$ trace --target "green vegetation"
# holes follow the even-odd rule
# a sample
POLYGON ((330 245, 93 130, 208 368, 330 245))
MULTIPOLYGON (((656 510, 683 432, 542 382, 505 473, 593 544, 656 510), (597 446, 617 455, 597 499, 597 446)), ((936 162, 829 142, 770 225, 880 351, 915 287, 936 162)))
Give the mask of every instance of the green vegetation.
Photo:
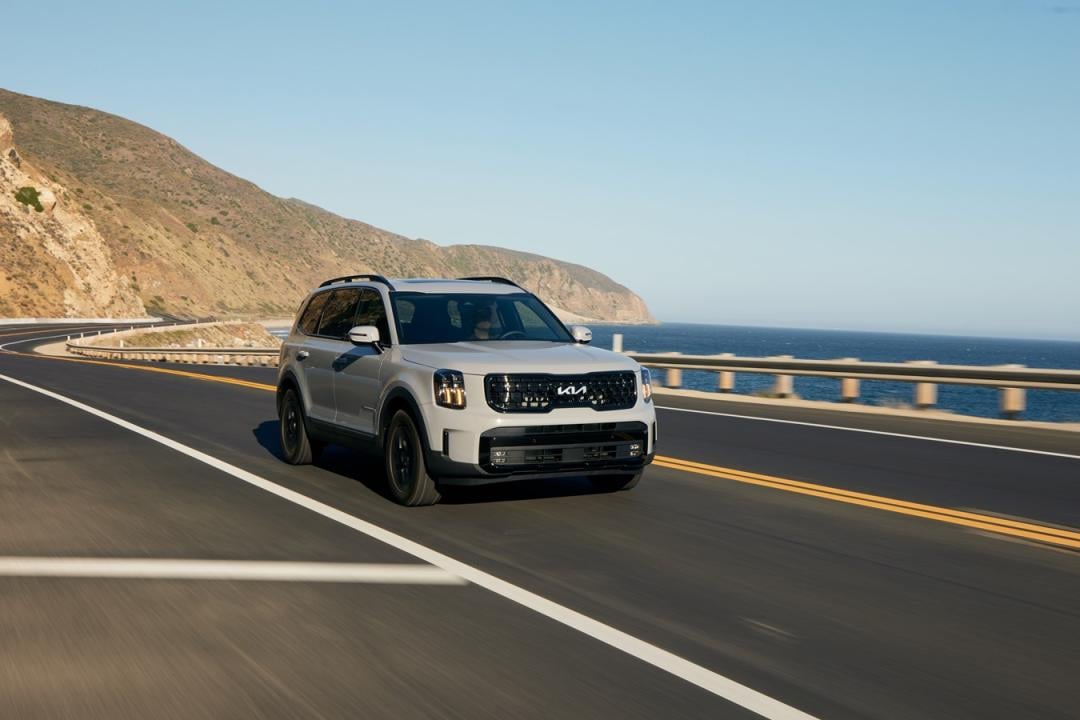
POLYGON ((22 204, 32 207, 39 213, 45 211, 39 199, 40 193, 35 187, 27 186, 18 189, 14 194, 15 199, 22 204))
POLYGON ((198 228, 196 224, 192 222, 189 222, 185 224, 192 233, 196 233, 198 232, 198 228))
POLYGON ((216 216, 213 217, 211 217, 210 223, 213 225, 222 225, 216 216))

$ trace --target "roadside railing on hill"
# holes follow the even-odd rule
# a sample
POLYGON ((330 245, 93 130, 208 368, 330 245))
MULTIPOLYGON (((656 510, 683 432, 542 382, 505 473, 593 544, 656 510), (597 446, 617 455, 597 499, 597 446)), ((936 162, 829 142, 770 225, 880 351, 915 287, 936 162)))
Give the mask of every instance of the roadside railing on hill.
MULTIPOLYGON (((778 398, 794 397, 793 378, 797 376, 829 377, 839 379, 839 400, 850 404, 858 400, 862 380, 905 382, 914 384, 913 403, 915 408, 928 409, 937 405, 937 385, 972 385, 999 389, 1001 415, 1008 418, 1017 418, 1026 408, 1026 389, 1080 391, 1080 370, 1030 368, 1020 365, 980 366, 944 365, 931 361, 911 361, 902 363, 862 362, 855 358, 828 360, 798 359, 787 355, 764 357, 742 357, 729 354, 698 356, 675 353, 641 353, 626 351, 627 355, 646 367, 664 369, 666 373, 664 387, 679 388, 682 384, 682 370, 717 372, 717 392, 733 393, 736 373, 772 375, 776 378, 770 396, 778 398)), ((612 349, 623 353, 621 334, 615 334, 612 349)))
MULTIPOLYGON (((199 340, 194 347, 145 347, 127 344, 127 337, 144 329, 136 327, 104 334, 112 337, 118 344, 114 346, 96 345, 91 342, 104 336, 100 333, 85 333, 79 337, 69 336, 65 345, 68 352, 85 357, 101 359, 176 363, 187 364, 209 364, 272 367, 277 367, 280 351, 276 348, 241 347, 207 347, 199 340)), ((210 322, 168 326, 168 330, 181 330, 225 323, 210 322)))

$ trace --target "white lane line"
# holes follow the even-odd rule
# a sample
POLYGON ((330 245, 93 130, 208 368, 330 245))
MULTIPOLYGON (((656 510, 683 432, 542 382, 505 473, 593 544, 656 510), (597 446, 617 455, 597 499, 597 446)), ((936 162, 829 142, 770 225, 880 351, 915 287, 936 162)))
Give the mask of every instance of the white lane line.
POLYGON ((597 640, 770 720, 816 720, 812 716, 747 686, 599 621, 374 524, 363 520, 150 430, 98 409, 54 392, 1 374, 0 379, 69 405, 147 438, 236 478, 398 549, 597 640))
MULTIPOLYGON (((74 331, 60 334, 42 337, 38 336, 30 337, 21 337, 15 340, 11 340, 4 343, 0 344, 0 350, 5 350, 9 346, 13 346, 38 341, 65 338, 75 334, 74 331)), ((73 330, 79 330, 79 328, 73 328, 73 330)), ((10 352, 14 351, 6 351, 10 352)))
MULTIPOLYGON (((68 328, 69 332, 42 337, 36 336, 28 338, 24 337, 6 342, 0 345, 0 351, 11 353, 15 352, 7 349, 8 347, 17 345, 26 344, 33 342, 63 338, 76 334, 72 331, 86 329, 84 328, 76 327, 74 328, 68 328)), ((158 325, 148 325, 147 328, 156 327, 167 327, 178 323, 165 323, 158 325)), ((110 333, 103 333, 102 336, 106 336, 110 333)), ((98 335, 92 333, 93 337, 98 337, 98 335)), ((38 331, 46 331, 44 328, 38 331)))
POLYGON ((425 564, 366 564, 344 563, 163 559, 19 557, 0 557, 0 576, 160 579, 226 580, 304 582, 464 585, 466 581, 459 576, 437 567, 425 564))
MULTIPOLYGON (((811 427, 909 439, 982 448, 1080 460, 1080 455, 1065 453, 983 443, 943 438, 908 434, 877 430, 782 419, 694 409, 658 405, 656 409, 668 411, 692 413, 740 419, 811 427)), ((1078 433, 1078 443, 1080 443, 1080 433, 1078 433)))

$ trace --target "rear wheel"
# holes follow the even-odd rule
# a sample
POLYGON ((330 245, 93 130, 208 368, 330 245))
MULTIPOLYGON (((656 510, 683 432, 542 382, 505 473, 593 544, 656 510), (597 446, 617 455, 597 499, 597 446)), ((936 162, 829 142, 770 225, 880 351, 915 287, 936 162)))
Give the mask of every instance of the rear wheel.
POLYGON ((441 498, 437 485, 427 472, 421 439, 415 423, 407 412, 399 410, 393 416, 388 427, 384 449, 384 455, 387 480, 391 496, 399 503, 408 506, 430 505, 438 502, 441 498))
POLYGON ((296 391, 290 387, 284 394, 280 407, 279 415, 280 437, 284 458, 288 463, 296 465, 309 464, 312 460, 316 448, 308 435, 302 405, 296 391))
POLYGON ((632 489, 639 483, 644 471, 639 471, 632 474, 608 476, 600 476, 591 478, 592 485, 597 489, 602 491, 609 492, 632 489))

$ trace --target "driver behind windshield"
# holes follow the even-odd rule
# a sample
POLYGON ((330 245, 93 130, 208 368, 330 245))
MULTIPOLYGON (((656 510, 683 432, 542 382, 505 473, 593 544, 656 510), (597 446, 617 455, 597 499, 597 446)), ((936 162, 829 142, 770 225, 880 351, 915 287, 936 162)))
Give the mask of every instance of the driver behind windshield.
POLYGON ((488 340, 500 338, 502 328, 495 300, 475 303, 472 309, 472 326, 470 339, 477 340, 488 340))

